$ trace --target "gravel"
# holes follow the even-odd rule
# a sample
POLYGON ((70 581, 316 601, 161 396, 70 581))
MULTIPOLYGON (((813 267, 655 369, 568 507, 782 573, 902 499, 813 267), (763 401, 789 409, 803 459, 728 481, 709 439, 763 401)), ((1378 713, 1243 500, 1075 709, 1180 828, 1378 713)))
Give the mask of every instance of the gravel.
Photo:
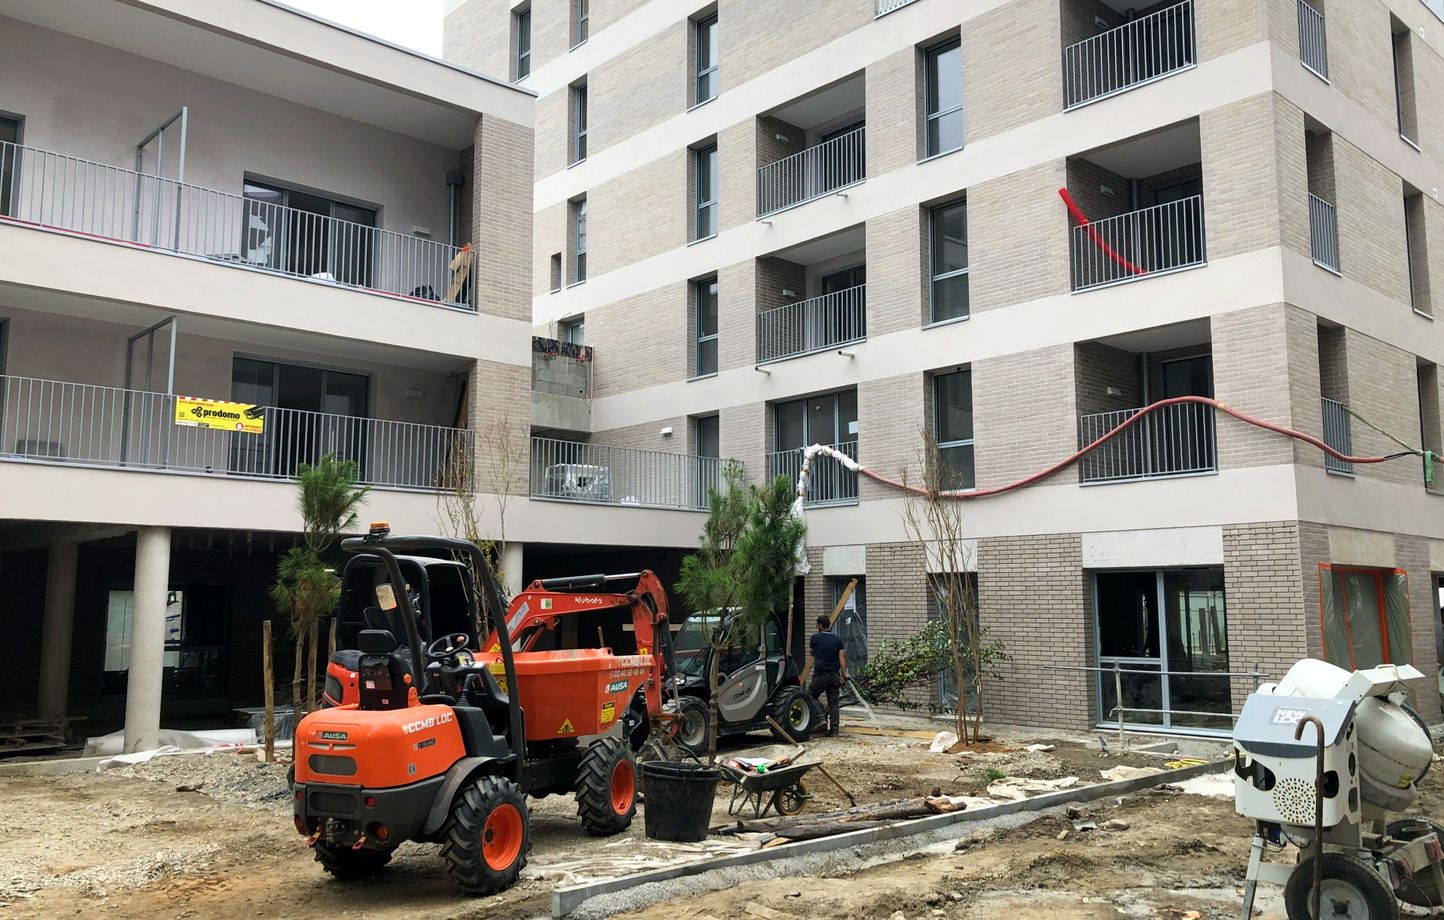
POLYGON ((266 764, 257 760, 256 752, 247 751, 236 753, 183 754, 157 757, 144 763, 116 768, 111 772, 170 786, 178 791, 201 793, 223 803, 287 812, 292 808, 287 779, 288 763, 266 764))

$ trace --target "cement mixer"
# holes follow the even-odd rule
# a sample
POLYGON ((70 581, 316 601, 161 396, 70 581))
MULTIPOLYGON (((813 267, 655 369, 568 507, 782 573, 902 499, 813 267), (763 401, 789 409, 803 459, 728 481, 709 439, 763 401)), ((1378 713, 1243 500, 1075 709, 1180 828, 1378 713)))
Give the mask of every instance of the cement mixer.
POLYGON ((1433 754, 1429 730, 1408 704, 1405 682, 1424 678, 1414 667, 1389 665, 1352 672, 1308 658, 1295 664, 1278 684, 1264 684, 1247 698, 1234 733, 1236 811, 1256 822, 1240 917, 1249 920, 1258 882, 1282 883, 1288 920, 1334 917, 1355 920, 1396 920, 1400 902, 1422 907, 1444 906, 1444 826, 1426 819, 1396 817, 1418 799, 1417 784, 1429 769, 1433 754), (1298 862, 1292 867, 1264 860, 1267 849, 1298 846, 1298 862))

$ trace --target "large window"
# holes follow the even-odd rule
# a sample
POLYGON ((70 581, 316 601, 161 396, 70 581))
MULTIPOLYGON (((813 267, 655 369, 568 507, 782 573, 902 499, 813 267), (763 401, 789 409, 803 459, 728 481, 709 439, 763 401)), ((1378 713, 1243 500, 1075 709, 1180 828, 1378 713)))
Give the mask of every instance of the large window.
POLYGON ((714 98, 718 91, 717 65, 718 61, 718 16, 714 14, 696 22, 694 39, 696 68, 694 104, 699 104, 714 98))
POLYGON ((694 283, 695 312, 695 350, 694 375, 699 377, 716 373, 718 368, 718 282, 715 277, 694 283))
POLYGON ((934 431, 940 458, 945 468, 940 482, 944 489, 975 489, 974 439, 971 376, 970 370, 961 370, 950 373, 933 376, 934 416, 934 431))
POLYGON ((965 201, 956 201, 932 208, 930 215, 930 322, 939 322, 969 316, 969 283, 967 225, 967 209, 965 201))
POLYGON ((1408 27, 1392 16, 1393 73, 1396 95, 1396 117, 1399 136, 1417 147, 1419 136, 1417 118, 1412 33, 1408 27))
POLYGON ((1399 569, 1376 569, 1336 566, 1325 563, 1319 566, 1321 621, 1325 660, 1349 670, 1371 668, 1381 664, 1411 664, 1413 657, 1406 571, 1399 569))
POLYGON ((371 287, 376 237, 376 210, 310 193, 248 179, 243 184, 245 203, 242 259, 253 265, 302 276, 327 276, 339 283, 371 287))
POLYGON ((1223 570, 1219 568, 1190 569, 1101 572, 1094 575, 1095 617, 1099 666, 1098 696, 1100 721, 1115 725, 1120 715, 1128 724, 1229 730, 1232 710, 1223 570))
POLYGON ((14 178, 19 158, 19 152, 16 146, 19 142, 19 122, 15 119, 0 117, 0 216, 13 216, 15 212, 14 178))
MULTIPOLYGON (((960 579, 951 586, 958 594, 955 600, 959 605, 957 622, 952 624, 961 645, 966 645, 967 636, 962 620, 966 610, 967 598, 971 598, 973 635, 982 638, 981 625, 977 603, 978 593, 976 572, 957 573, 960 579)), ((955 673, 950 665, 939 676, 937 682, 937 706, 943 712, 957 712, 960 694, 955 673)), ((943 597, 949 591, 945 575, 928 575, 928 620, 945 620, 943 597)), ((973 669, 964 664, 962 696, 968 713, 976 713, 977 696, 973 669)))
MULTIPOLYGON (((857 392, 850 389, 777 404, 774 408, 774 452, 769 456, 768 476, 783 475, 796 482, 800 468, 802 448, 814 444, 832 445, 853 459, 857 458, 858 423, 857 392)), ((819 456, 813 461, 806 500, 809 504, 843 503, 857 501, 857 476, 836 460, 819 456)))
POLYGON ((587 159, 588 92, 585 83, 571 87, 571 142, 572 164, 587 159))
POLYGON ((573 20, 573 47, 587 40, 589 33, 589 0, 572 0, 573 20))
POLYGON ((959 39, 952 39, 927 49, 925 56, 925 98, 926 111, 925 156, 932 156, 960 148, 963 144, 963 105, 961 45, 959 39))
POLYGON ((528 8, 515 13, 515 35, 516 47, 515 70, 515 79, 519 81, 529 76, 531 69, 531 10, 528 8))
POLYGON ((714 144, 694 150, 695 202, 694 241, 714 236, 717 232, 718 176, 718 147, 714 144))
POLYGON ((587 200, 583 198, 571 203, 572 213, 573 256, 571 284, 585 282, 587 275, 587 200))
POLYGON ((339 459, 355 460, 365 476, 367 442, 365 425, 355 421, 369 416, 369 378, 364 375, 304 365, 295 365, 238 356, 233 361, 232 398, 239 402, 272 407, 276 410, 267 416, 264 435, 233 435, 231 450, 232 472, 261 476, 292 476, 300 462, 315 464, 325 453, 335 453, 339 459))

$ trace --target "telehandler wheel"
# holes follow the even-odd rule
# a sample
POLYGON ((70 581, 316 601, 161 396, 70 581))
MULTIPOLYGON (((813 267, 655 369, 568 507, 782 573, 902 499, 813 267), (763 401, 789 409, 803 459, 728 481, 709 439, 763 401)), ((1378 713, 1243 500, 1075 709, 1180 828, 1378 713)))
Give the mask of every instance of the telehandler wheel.
MULTIPOLYGON (((1399 906, 1391 890, 1372 867, 1358 858, 1337 852, 1325 852, 1322 857, 1320 914, 1325 917, 1353 920, 1400 920, 1399 906)), ((1298 863, 1287 880, 1284 891, 1284 902, 1288 920, 1312 920, 1313 856, 1298 863)))
POLYGON ((623 741, 618 738, 607 737, 595 742, 583 753, 576 786, 576 797, 580 819, 587 832, 594 836, 605 836, 618 833, 630 826, 636 811, 637 789, 637 773, 636 764, 623 741))
POLYGON ((695 756, 704 756, 708 750, 712 731, 710 707, 706 700, 691 696, 681 696, 678 701, 679 725, 676 740, 677 744, 695 756))
POLYGON ((383 868, 391 859, 391 852, 371 849, 353 850, 350 846, 333 845, 319 839, 314 846, 315 859, 322 864, 323 869, 339 881, 347 882, 373 877, 381 872, 383 868))
POLYGON ((525 865, 530 847, 528 812, 524 798, 514 783, 501 777, 483 776, 466 786, 453 804, 448 831, 440 852, 451 878, 466 893, 476 895, 494 894, 512 885, 525 865))
MULTIPOLYGON (((822 716, 818 703, 812 696, 800 687, 793 686, 785 689, 780 692, 773 708, 773 717, 797 743, 804 743, 808 741, 812 732, 817 728, 822 716)), ((780 741, 786 742, 788 740, 774 729, 773 734, 780 741)))

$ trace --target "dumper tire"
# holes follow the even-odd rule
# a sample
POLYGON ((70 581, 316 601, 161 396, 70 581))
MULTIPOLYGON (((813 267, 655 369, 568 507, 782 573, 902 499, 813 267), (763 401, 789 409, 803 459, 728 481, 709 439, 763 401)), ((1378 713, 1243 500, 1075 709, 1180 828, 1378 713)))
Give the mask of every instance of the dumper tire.
MULTIPOLYGON (((772 718, 785 729, 792 740, 800 744, 807 742, 822 720, 823 714, 817 701, 801 687, 789 686, 780 690, 772 708, 772 718)), ((789 740, 776 730, 772 729, 773 736, 785 743, 789 740)))
POLYGON ((354 851, 350 846, 330 844, 319 839, 314 846, 315 860, 320 862, 324 870, 339 881, 346 882, 355 881, 372 877, 380 873, 391 858, 391 852, 365 848, 354 851))
MULTIPOLYGON (((1400 920, 1399 906, 1392 891, 1381 877, 1370 865, 1355 857, 1338 852, 1327 852, 1322 855, 1322 895, 1319 912, 1325 917, 1344 916, 1361 920, 1400 920), (1337 910, 1344 905, 1347 913, 1337 910)), ((1319 857, 1311 857, 1298 862, 1285 884, 1284 902, 1288 920, 1312 920, 1313 859, 1319 857)))
POLYGON ((472 896, 494 894, 514 884, 527 861, 527 854, 530 848, 529 815, 524 797, 514 783, 501 777, 483 776, 469 783, 457 797, 453 805, 441 854, 453 883, 472 896))
POLYGON ((629 828, 636 813, 638 778, 637 765, 626 745, 620 738, 606 737, 590 745, 582 756, 576 787, 578 813, 584 829, 592 836, 610 836, 629 828))

